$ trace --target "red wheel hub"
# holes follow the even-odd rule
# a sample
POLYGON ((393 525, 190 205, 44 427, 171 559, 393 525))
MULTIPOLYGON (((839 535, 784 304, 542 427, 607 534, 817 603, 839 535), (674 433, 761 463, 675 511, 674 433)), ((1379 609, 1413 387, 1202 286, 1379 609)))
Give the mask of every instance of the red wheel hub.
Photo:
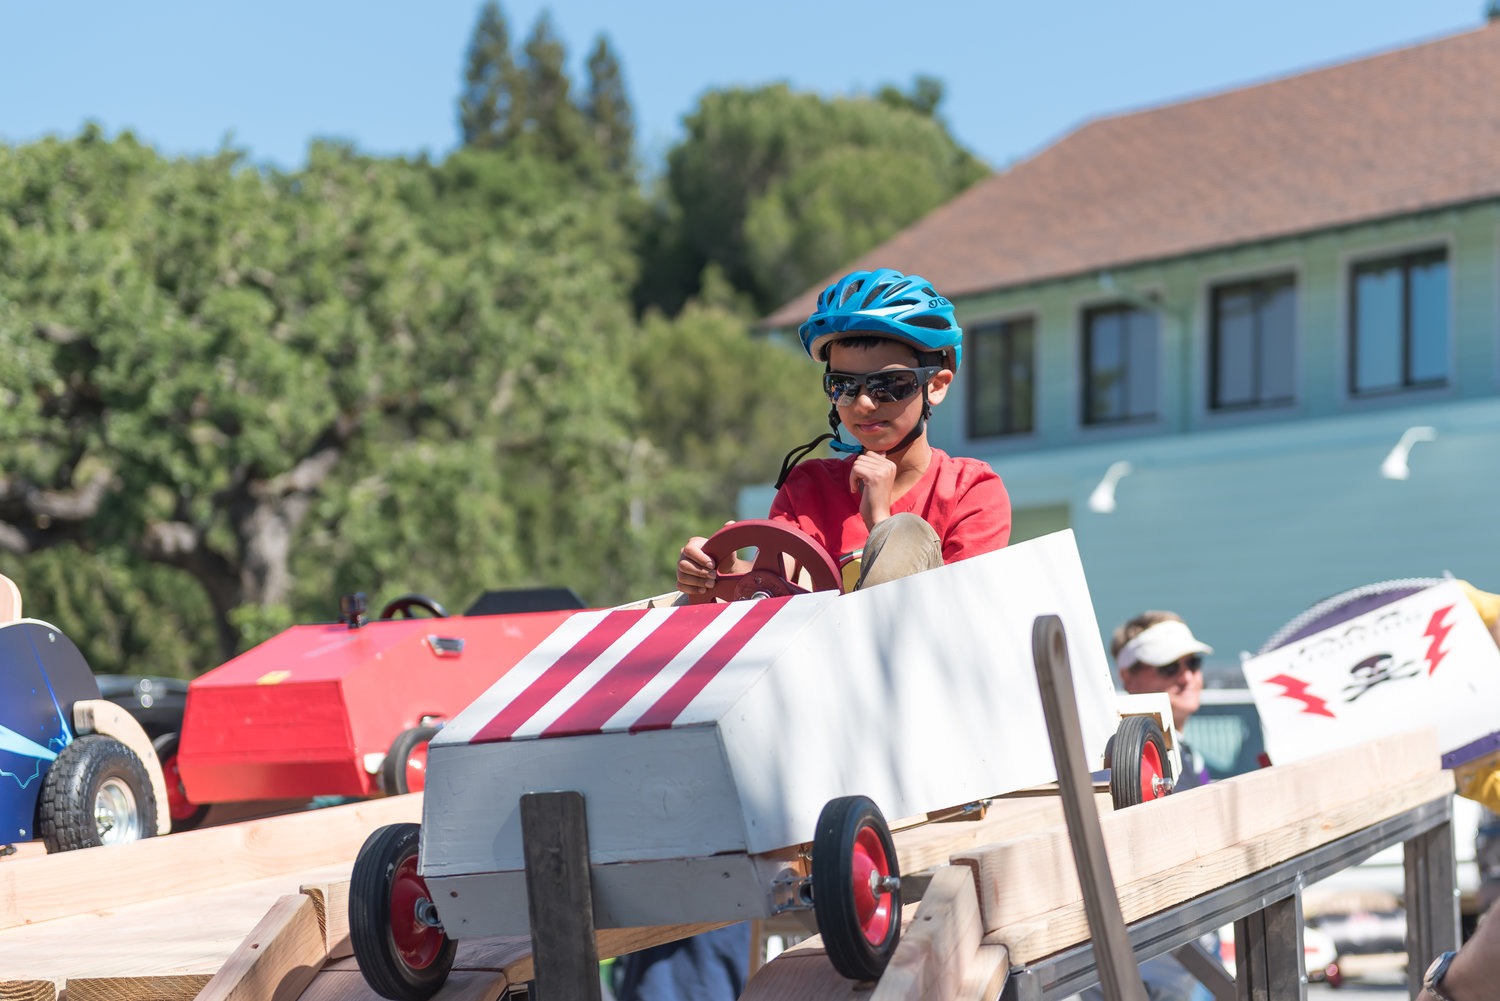
POLYGON ((887 939, 891 924, 891 897, 889 891, 877 890, 877 885, 890 875, 890 866, 880 838, 874 829, 867 826, 858 831, 853 848, 852 870, 854 899, 856 915, 863 934, 870 943, 878 945, 887 939))
POLYGON ((1164 770, 1161 758, 1155 743, 1148 739, 1143 746, 1140 772, 1141 790, 1141 801, 1145 802, 1161 798, 1165 793, 1164 770))
POLYGON ((188 799, 182 782, 178 765, 178 756, 174 753, 161 763, 166 789, 170 817, 174 820, 183 820, 192 816, 198 807, 188 799))
POLYGON ((431 897, 424 881, 417 871, 417 856, 412 855, 401 860, 392 878, 390 920, 394 946, 408 967, 418 970, 425 969, 436 960, 444 945, 445 937, 441 930, 422 921, 417 916, 417 904, 431 897))
POLYGON ((424 741, 412 749, 405 762, 405 778, 409 792, 419 792, 425 790, 425 776, 427 768, 428 754, 428 743, 424 741))

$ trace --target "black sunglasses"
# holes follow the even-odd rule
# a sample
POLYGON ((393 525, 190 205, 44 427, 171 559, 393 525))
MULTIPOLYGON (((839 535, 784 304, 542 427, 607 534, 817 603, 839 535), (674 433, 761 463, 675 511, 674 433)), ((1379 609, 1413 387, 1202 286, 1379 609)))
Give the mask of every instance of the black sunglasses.
POLYGON ((825 372, 823 382, 825 392, 832 403, 852 403, 862 391, 877 403, 889 403, 902 401, 910 397, 942 370, 943 366, 924 366, 916 368, 890 369, 867 373, 825 372))
POLYGON ((1150 666, 1162 678, 1168 680, 1175 679, 1183 669, 1190 671, 1197 671, 1201 669, 1203 664, 1202 656, 1198 654, 1192 654, 1183 657, 1169 664, 1156 666, 1148 665, 1139 665, 1143 667, 1150 666))

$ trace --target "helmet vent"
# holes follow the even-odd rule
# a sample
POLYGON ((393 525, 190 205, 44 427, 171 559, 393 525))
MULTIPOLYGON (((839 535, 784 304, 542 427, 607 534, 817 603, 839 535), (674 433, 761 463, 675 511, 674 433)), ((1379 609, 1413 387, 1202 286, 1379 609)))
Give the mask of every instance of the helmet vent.
POLYGON ((839 304, 841 307, 856 295, 864 283, 864 279, 858 279, 847 286, 844 291, 844 295, 839 304))
POLYGON ((859 308, 868 308, 880 300, 888 291, 890 285, 887 283, 873 286, 859 308))
POLYGON ((925 315, 907 318, 904 322, 916 326, 939 330, 945 330, 950 329, 952 325, 945 317, 925 315))

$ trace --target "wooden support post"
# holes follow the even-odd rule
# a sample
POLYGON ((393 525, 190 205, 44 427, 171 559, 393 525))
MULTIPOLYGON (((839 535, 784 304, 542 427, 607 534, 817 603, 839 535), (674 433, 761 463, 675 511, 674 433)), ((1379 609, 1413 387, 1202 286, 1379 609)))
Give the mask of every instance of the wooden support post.
POLYGON ((583 796, 575 791, 527 793, 519 798, 536 990, 538 996, 555 1001, 602 1001, 593 913, 587 830, 583 796))
POLYGON ((1239 1001, 1306 1001, 1301 897, 1300 892, 1277 901, 1235 922, 1236 990, 1239 1001))
POLYGON ((1456 895, 1455 854, 1452 825, 1449 820, 1404 843, 1405 875, 1407 978, 1409 992, 1414 996, 1420 990, 1426 966, 1441 952, 1457 949, 1459 940, 1458 901, 1456 895))
POLYGON ((1085 766, 1082 734, 1064 630, 1060 618, 1052 614, 1036 618, 1033 629, 1033 654, 1043 708, 1062 795, 1063 806, 1081 888, 1100 981, 1106 1001, 1146 1001, 1146 993, 1129 941, 1108 861, 1089 772, 1085 766))

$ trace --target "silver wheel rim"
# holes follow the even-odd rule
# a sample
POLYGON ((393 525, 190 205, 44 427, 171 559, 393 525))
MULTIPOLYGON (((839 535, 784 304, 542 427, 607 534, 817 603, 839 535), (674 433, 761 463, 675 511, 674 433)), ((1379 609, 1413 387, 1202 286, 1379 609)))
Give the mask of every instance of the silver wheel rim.
POLYGON ((134 795, 128 784, 118 778, 109 778, 102 783, 96 794, 94 805, 94 817, 98 836, 101 843, 106 845, 138 840, 142 835, 141 823, 134 795))

